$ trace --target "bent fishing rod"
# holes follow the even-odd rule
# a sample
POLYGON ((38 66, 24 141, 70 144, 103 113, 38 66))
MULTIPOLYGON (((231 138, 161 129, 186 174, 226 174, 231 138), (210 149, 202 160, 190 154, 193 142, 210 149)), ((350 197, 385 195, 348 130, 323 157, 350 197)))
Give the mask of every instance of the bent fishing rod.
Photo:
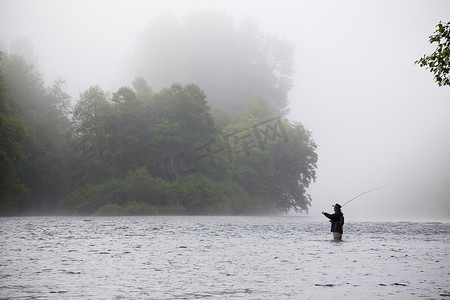
POLYGON ((371 189, 360 194, 352 198, 342 205, 340 206, 342 207, 351 202, 359 197, 364 195, 370 192, 374 191, 378 189, 384 188, 392 186, 393 185, 384 185, 382 186, 381 186, 371 189))

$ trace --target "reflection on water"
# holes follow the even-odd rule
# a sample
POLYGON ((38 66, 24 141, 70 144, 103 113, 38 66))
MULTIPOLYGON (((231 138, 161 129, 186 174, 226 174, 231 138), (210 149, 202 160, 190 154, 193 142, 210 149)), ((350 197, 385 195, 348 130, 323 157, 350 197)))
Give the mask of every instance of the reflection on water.
POLYGON ((0 218, 0 298, 49 299, 80 299, 196 299, 200 298, 291 299, 393 298, 450 299, 450 258, 450 223, 354 223, 347 221, 342 242, 333 242, 326 219, 319 221, 304 217, 193 217, 44 217, 0 218))

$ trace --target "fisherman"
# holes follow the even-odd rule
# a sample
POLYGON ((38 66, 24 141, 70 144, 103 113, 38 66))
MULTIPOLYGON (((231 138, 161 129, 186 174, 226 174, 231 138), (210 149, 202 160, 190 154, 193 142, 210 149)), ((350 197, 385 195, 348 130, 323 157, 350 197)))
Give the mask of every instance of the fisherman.
POLYGON ((333 232, 333 236, 334 240, 340 240, 342 239, 343 229, 344 217, 342 212, 341 211, 341 205, 336 203, 337 204, 333 205, 335 214, 329 214, 326 212, 321 211, 323 215, 330 219, 331 225, 331 232, 333 232))

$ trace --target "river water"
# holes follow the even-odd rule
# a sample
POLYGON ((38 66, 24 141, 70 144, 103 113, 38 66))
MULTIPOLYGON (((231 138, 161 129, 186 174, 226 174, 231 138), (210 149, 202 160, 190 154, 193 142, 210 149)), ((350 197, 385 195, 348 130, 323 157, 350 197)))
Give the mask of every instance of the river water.
POLYGON ((176 217, 20 217, 0 219, 0 299, 450 299, 450 223, 388 222, 345 222, 343 242, 333 242, 328 220, 294 216, 270 217, 176 217))

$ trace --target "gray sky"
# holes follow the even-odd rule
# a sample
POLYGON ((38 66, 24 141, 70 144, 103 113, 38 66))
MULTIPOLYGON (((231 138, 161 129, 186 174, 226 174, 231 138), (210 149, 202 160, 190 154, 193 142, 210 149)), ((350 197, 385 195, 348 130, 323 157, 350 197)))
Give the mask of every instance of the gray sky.
POLYGON ((450 219, 450 87, 439 87, 434 83, 432 74, 413 63, 420 57, 435 50, 427 41, 439 21, 450 21, 450 1, 295 1, 291 0, 265 1, 232 0, 222 1, 207 0, 197 1, 114 1, 0 0, 0 38, 6 51, 13 40, 26 37, 32 41, 40 70, 44 73, 47 84, 60 75, 69 83, 68 91, 75 98, 89 86, 98 84, 107 90, 113 91, 122 85, 129 85, 120 74, 125 60, 133 51, 137 37, 148 25, 151 19, 167 12, 179 18, 193 11, 215 9, 234 17, 237 23, 248 15, 255 19, 263 33, 285 38, 296 45, 294 88, 289 95, 292 121, 300 121, 311 131, 318 146, 319 164, 317 180, 310 189, 313 199, 310 215, 319 215, 322 210, 331 210, 331 204, 337 202, 343 203, 362 192, 381 185, 394 184, 392 187, 375 191, 357 199, 344 208, 347 218, 372 219, 450 219))

